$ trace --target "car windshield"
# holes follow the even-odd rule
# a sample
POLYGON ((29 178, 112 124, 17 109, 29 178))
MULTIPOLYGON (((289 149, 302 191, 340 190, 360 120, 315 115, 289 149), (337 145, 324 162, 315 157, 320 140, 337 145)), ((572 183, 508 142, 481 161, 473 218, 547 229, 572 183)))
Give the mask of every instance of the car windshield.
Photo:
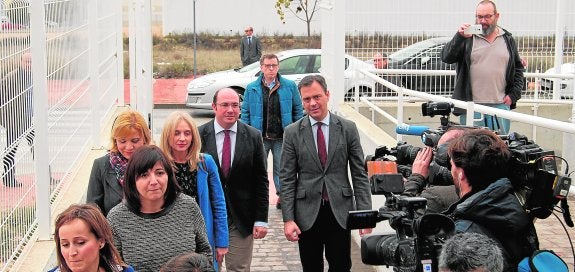
POLYGON ((433 41, 428 40, 424 40, 424 41, 419 42, 409 46, 401 49, 396 52, 389 55, 389 59, 393 60, 394 61, 398 61, 407 59, 411 58, 415 55, 426 50, 427 49, 437 44, 433 41))

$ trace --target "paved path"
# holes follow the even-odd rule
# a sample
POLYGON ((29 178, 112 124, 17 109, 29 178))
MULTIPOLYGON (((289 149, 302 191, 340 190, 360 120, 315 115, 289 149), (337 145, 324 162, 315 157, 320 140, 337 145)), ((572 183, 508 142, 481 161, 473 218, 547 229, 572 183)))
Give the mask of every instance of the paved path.
MULTIPOLYGON (((267 237, 256 242, 254 252, 253 267, 252 271, 301 271, 301 266, 299 263, 299 255, 296 244, 287 241, 283 235, 283 224, 281 218, 281 212, 275 209, 275 188, 272 181, 270 183, 270 204, 274 205, 270 207, 269 217, 270 227, 267 237)), ((553 250, 563 257, 570 267, 570 271, 574 271, 574 261, 571 252, 571 242, 566 235, 566 231, 552 214, 550 217, 544 220, 538 220, 535 225, 540 242, 540 248, 553 250)), ((154 89, 154 99, 155 103, 162 101, 169 105, 181 105, 185 103, 186 90, 185 86, 190 79, 178 79, 170 84, 169 80, 157 80, 154 89)), ((352 258, 353 266, 352 271, 373 271, 371 266, 363 265, 357 244, 353 244, 352 251, 352 258)), ((570 193, 569 199, 570 211, 575 220, 575 196, 570 193)), ((566 227, 571 239, 575 239, 575 228, 566 227)), ((563 221, 562 216, 560 215, 561 221, 563 221)))
MULTIPOLYGON (((302 271, 299 255, 297 243, 287 241, 283 233, 283 224, 281 216, 281 210, 277 210, 274 205, 270 205, 269 210, 269 218, 268 216, 269 226, 268 233, 264 239, 256 240, 254 244, 253 258, 252 262, 251 271, 302 271)), ((355 243, 352 243, 352 271, 357 272, 374 272, 374 267, 362 264, 359 248, 355 243)), ((327 272, 327 263, 325 269, 327 272)))

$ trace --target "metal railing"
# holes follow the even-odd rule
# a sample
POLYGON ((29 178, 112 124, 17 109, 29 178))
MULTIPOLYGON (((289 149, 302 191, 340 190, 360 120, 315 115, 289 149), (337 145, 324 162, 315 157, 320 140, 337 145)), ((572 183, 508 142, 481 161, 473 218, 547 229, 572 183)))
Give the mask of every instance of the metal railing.
MULTIPOLYGON (((422 92, 406 89, 396 85, 382 78, 378 75, 373 73, 387 73, 391 74, 399 72, 404 73, 415 73, 431 75, 448 74, 454 71, 408 71, 404 70, 400 71, 370 70, 358 70, 356 76, 364 76, 372 79, 376 82, 397 93, 397 97, 360 97, 358 92, 355 93, 353 105, 357 111, 361 104, 366 105, 372 113, 372 117, 371 121, 375 123, 375 114, 379 114, 395 125, 399 125, 404 123, 404 102, 417 100, 422 101, 447 102, 451 103, 456 107, 464 109, 468 112, 478 112, 482 114, 494 115, 515 121, 529 124, 533 126, 533 133, 531 138, 535 140, 536 131, 537 127, 542 127, 566 133, 564 137, 570 137, 564 143, 562 150, 572 150, 573 140, 575 137, 575 123, 565 122, 533 115, 498 109, 474 103, 452 99, 447 97, 429 94, 422 92), (397 101, 397 111, 394 116, 393 114, 383 110, 373 102, 380 101, 391 101, 389 100, 397 101)), ((523 99, 520 101, 533 103, 535 108, 534 113, 536 113, 537 105, 542 104, 574 104, 573 99, 566 100, 538 99, 536 94, 533 99, 523 99)), ((569 80, 575 80, 575 75, 571 74, 554 74, 526 73, 526 78, 549 78, 569 80)), ((472 124, 474 120, 472 114, 467 114, 466 124, 472 124)), ((565 157, 567 161, 570 165, 575 165, 572 159, 565 157)), ((572 107, 572 114, 570 119, 574 120, 575 107, 572 107)), ((402 135, 396 134, 396 140, 402 141, 402 135)), ((575 184, 571 188, 571 192, 575 194, 575 184)))
POLYGON ((4 1, 6 10, 1 10, 4 21, 0 33, 0 56, 1 98, 0 109, 2 124, 0 152, 4 162, 2 175, 3 183, 0 187, 0 271, 10 270, 16 260, 35 239, 46 240, 51 239, 53 220, 50 215, 53 202, 71 180, 71 175, 89 149, 101 146, 98 135, 103 124, 108 121, 119 97, 123 97, 123 55, 122 48, 121 1, 96 1, 64 0, 60 1, 4 1))

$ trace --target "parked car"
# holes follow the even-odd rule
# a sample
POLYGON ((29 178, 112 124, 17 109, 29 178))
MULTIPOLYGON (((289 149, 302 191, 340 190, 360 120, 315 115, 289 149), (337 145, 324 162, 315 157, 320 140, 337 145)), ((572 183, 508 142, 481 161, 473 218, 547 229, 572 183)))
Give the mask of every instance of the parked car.
MULTIPOLYGON (((560 87, 559 94, 561 98, 573 98, 574 84, 574 79, 557 79, 561 82, 560 87)), ((542 78, 540 84, 542 92, 550 94, 554 93, 553 92, 553 86, 554 78, 542 78)), ((571 74, 571 75, 575 74, 575 63, 566 63, 562 65, 560 70, 562 74, 571 74)), ((547 70, 544 74, 555 74, 555 67, 547 70)))
MULTIPOLYGON (((219 89, 226 87, 232 88, 239 94, 241 99, 247 85, 251 82, 257 79, 260 74, 260 66, 258 62, 240 68, 217 72, 205 75, 192 80, 187 86, 188 96, 186 105, 191 108, 202 109, 211 109, 211 105, 214 93, 219 89)), ((318 74, 321 66, 321 49, 294 49, 280 52, 276 54, 280 62, 279 74, 284 77, 294 81, 297 83, 304 77, 311 74, 318 74)), ((347 55, 345 57, 345 69, 344 76, 346 93, 354 93, 353 71, 356 69, 371 69, 373 66, 354 57, 347 55)), ((362 94, 369 94, 373 85, 373 81, 366 79, 361 79, 358 83, 362 94)))
MULTIPOLYGON (((446 43, 450 41, 451 37, 439 37, 425 40, 411 45, 401 49, 394 53, 388 55, 388 69, 402 69, 425 70, 455 70, 455 64, 447 64, 442 61, 440 55, 442 50, 446 43)), ((455 76, 435 75, 415 75, 404 74, 400 75, 392 75, 388 76, 391 82, 399 86, 402 86, 408 89, 439 95, 448 95, 452 94, 455 83, 455 76)))

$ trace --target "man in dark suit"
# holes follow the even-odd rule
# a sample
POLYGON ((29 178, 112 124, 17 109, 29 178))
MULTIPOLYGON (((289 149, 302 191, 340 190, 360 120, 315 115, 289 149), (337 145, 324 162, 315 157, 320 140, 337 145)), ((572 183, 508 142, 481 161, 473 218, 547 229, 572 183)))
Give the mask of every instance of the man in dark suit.
MULTIPOLYGON (((334 114, 330 114, 328 109, 329 93, 324 78, 318 75, 311 75, 302 79, 298 87, 300 91, 304 108, 308 115, 285 128, 280 172, 282 208, 285 236, 290 241, 298 241, 301 261, 304 271, 323 271, 323 256, 324 248, 330 271, 350 271, 351 267, 350 247, 351 239, 351 231, 346 229, 348 212, 354 210, 368 210, 372 208, 370 188, 366 172, 363 167, 363 153, 358 132, 354 123, 334 114), (348 165, 351 172, 351 184, 348 177, 348 165)), ((371 229, 360 230, 360 235, 370 233, 371 229)))
POLYGON ((261 133, 256 129, 238 121, 240 110, 239 96, 232 88, 225 88, 216 92, 213 99, 212 108, 215 113, 215 119, 199 127, 199 132, 202 144, 201 152, 211 154, 216 161, 225 196, 229 223, 229 251, 225 257, 226 271, 250 271, 253 246, 253 239, 260 239, 266 237, 269 200, 269 193, 263 143, 261 133))
POLYGON ((260 60, 262 53, 262 46, 259 38, 253 35, 253 27, 250 26, 245 29, 245 36, 241 40, 240 48, 241 60, 244 67, 260 60))

